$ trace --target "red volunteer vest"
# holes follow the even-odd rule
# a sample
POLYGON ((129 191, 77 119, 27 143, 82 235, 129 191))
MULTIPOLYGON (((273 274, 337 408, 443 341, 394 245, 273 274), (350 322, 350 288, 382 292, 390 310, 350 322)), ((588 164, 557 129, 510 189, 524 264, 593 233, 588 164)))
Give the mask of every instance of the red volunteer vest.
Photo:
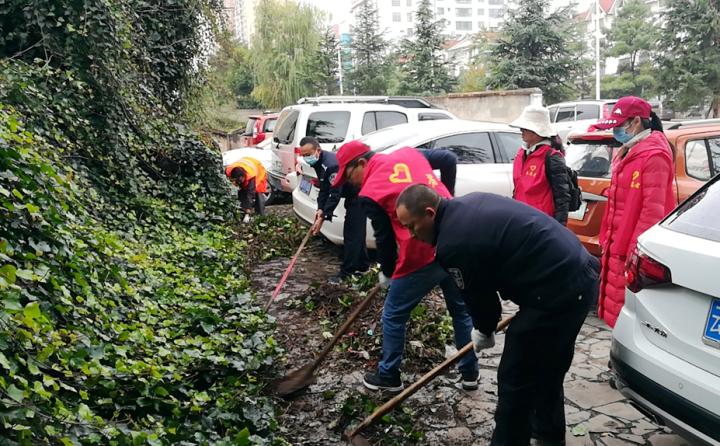
POLYGON ((428 185, 434 188, 443 198, 451 198, 451 194, 434 174, 432 169, 425 157, 414 149, 406 147, 389 154, 377 154, 370 159, 366 168, 360 195, 371 199, 380 205, 386 212, 390 218, 398 247, 398 258, 393 278, 398 278, 411 273, 433 262, 435 258, 435 249, 431 245, 412 238, 410 232, 400 224, 395 211, 396 201, 401 192, 410 185, 419 183, 428 185))
POLYGON ((525 158, 525 151, 521 148, 515 158, 513 169, 514 191, 514 198, 531 206, 554 218, 555 207, 552 189, 546 174, 546 159, 548 152, 555 150, 548 145, 544 145, 539 147, 525 158))

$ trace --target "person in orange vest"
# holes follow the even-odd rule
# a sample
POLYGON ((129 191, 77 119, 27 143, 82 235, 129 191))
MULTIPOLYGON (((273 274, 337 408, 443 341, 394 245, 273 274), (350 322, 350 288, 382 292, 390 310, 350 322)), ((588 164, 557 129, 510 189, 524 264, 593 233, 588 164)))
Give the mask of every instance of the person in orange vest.
POLYGON ((250 221, 250 216, 254 213, 258 215, 264 215, 264 199, 261 194, 267 193, 267 175, 266 170, 260 161, 251 157, 245 157, 226 167, 226 175, 234 185, 238 187, 238 197, 241 207, 245 214, 243 220, 244 224, 250 221))
POLYGON ((510 125, 521 129, 523 145, 519 150, 514 161, 513 172, 514 189, 513 198, 537 209, 553 218, 561 224, 566 225, 570 206, 570 185, 564 157, 564 151, 560 140, 550 123, 549 112, 545 107, 531 106, 525 108, 519 118, 514 121, 510 125))

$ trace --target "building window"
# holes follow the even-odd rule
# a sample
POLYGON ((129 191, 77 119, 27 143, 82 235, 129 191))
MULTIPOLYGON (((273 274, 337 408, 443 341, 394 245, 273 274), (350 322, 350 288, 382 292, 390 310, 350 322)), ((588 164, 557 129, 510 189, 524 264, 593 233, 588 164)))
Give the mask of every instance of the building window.
POLYGON ((489 9, 489 17, 492 18, 502 18, 504 13, 504 9, 489 9))
POLYGON ((398 13, 392 13, 392 21, 395 22, 400 22, 401 20, 401 15, 398 11, 398 13))
POLYGON ((399 7, 401 2, 399 1, 401 0, 392 0, 392 6, 395 7, 399 7))
POLYGON ((456 0, 456 3, 459 4, 470 4, 471 2, 471 0, 456 0))
POLYGON ((437 10, 437 15, 441 16, 444 15, 444 8, 442 7, 438 7, 437 10))
POLYGON ((470 8, 456 8, 455 12, 457 17, 471 17, 472 13, 472 9, 470 8))
POLYGON ((407 0, 406 2, 406 6, 411 7, 412 5, 412 0, 407 0))
POLYGON ((456 21, 456 30, 459 31, 472 31, 472 22, 468 21, 456 21))
POLYGON ((409 12, 408 14, 407 12, 407 21, 411 23, 413 20, 413 13, 409 12))
POLYGON ((491 5, 502 5, 504 4, 504 0, 488 0, 488 4, 491 5))
POLYGON ((477 15, 480 16, 484 16, 485 14, 485 9, 481 8, 477 9, 477 15))

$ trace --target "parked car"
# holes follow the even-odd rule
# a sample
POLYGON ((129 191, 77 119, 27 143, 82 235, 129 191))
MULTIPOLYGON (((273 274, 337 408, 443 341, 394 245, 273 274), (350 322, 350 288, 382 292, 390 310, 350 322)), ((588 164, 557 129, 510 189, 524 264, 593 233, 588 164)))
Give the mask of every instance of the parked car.
POLYGON ((267 139, 272 139, 272 135, 279 115, 273 112, 266 112, 261 115, 253 115, 249 117, 246 127, 246 131, 243 135, 242 146, 247 147, 254 146, 259 144, 267 139))
POLYGON ((574 130, 578 130, 582 132, 586 132, 589 126, 595 123, 600 119, 609 117, 613 105, 618 101, 614 99, 612 100, 587 100, 566 102, 549 105, 550 119, 553 127, 561 138, 566 141, 569 133, 574 130))
MULTIPOLYGON (((357 97, 329 96, 319 98, 303 99, 297 104, 284 108, 280 114, 272 145, 273 161, 268 177, 272 188, 286 193, 293 192, 286 175, 295 172, 297 163, 296 149, 304 136, 315 136, 325 150, 336 150, 344 143, 383 128, 403 123, 443 119, 455 119, 452 114, 444 110, 433 108, 408 108, 379 101, 384 97, 357 97)), ((400 98, 396 101, 413 105, 422 105, 425 101, 413 102, 412 98, 400 98)))
MULTIPOLYGON (((458 165, 455 191, 457 196, 477 191, 490 192, 511 197, 513 188, 512 169, 512 162, 522 142, 519 131, 504 124, 458 120, 403 124, 379 130, 360 139, 377 152, 389 153, 403 147, 412 147, 431 150, 445 148, 455 152, 458 157, 458 165)), ((313 222, 317 205, 317 195, 319 191, 314 169, 301 160, 302 177, 291 176, 291 181, 298 184, 293 193, 293 207, 296 215, 307 223, 313 222)), ((344 205, 342 199, 331 222, 325 222, 322 228, 322 234, 335 244, 343 244, 344 205)), ((368 226, 368 246, 374 248, 375 244, 372 228, 368 226)))
MULTIPOLYGON (((652 418, 670 427, 696 444, 720 445, 720 283, 717 278, 720 264, 720 175, 711 180, 665 219, 640 236, 637 251, 632 255, 626 275, 628 281, 624 306, 614 329, 610 358, 615 387, 652 418)), ((715 152, 714 165, 720 167, 720 152, 715 152)))
MULTIPOLYGON (((575 233, 586 248, 595 255, 601 255, 598 240, 601 224, 607 201, 606 193, 610 186, 611 170, 611 161, 619 144, 613 137, 612 132, 591 132, 571 135, 566 150, 566 163, 578 173, 578 182, 582 192, 583 200, 580 209, 569 214, 568 227, 575 233)), ((700 120, 694 121, 665 123, 665 133, 675 152, 675 194, 680 203, 698 189, 714 175, 720 172, 720 120, 700 120)))

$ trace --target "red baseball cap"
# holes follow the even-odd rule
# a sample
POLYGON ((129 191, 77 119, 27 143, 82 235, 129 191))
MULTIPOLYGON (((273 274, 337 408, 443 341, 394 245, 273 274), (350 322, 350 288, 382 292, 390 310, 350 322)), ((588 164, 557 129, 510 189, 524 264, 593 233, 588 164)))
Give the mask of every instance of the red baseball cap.
POLYGON ((649 119, 652 109, 651 105, 646 101, 638 97, 632 96, 626 96, 618 100, 615 104, 608 118, 598 121, 594 126, 596 129, 605 130, 614 128, 624 124, 627 120, 638 116, 644 119, 649 119))
POLYGON ((369 146, 357 140, 353 140, 341 146, 336 155, 339 166, 339 170, 332 185, 334 187, 340 186, 345 180, 345 171, 348 164, 359 157, 367 153, 371 150, 369 146))

